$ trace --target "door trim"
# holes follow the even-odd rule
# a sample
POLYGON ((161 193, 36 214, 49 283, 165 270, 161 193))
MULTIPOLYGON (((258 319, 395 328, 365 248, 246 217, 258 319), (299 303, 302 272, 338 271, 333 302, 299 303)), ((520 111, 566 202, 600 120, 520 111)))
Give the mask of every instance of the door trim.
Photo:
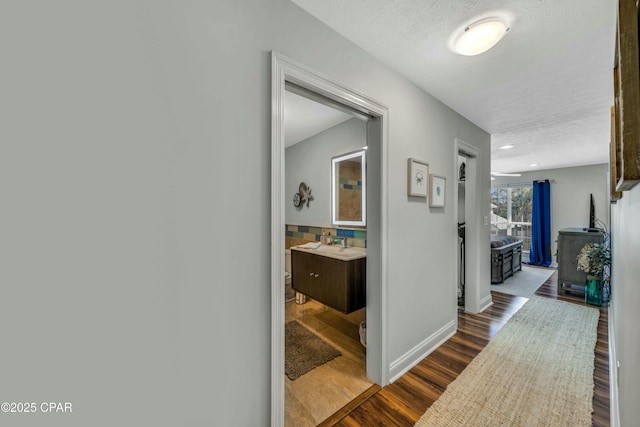
POLYGON ((272 51, 272 145, 271 168, 271 426, 284 426, 284 249, 285 221, 284 167, 285 163, 284 122, 285 82, 290 82, 373 117, 377 127, 375 147, 369 149, 378 150, 379 156, 367 156, 379 159, 371 169, 378 171, 379 197, 367 197, 369 201, 376 200, 374 209, 378 211, 373 224, 369 221, 373 209, 369 208, 367 224, 368 242, 375 242, 368 251, 377 262, 367 262, 367 376, 373 381, 383 386, 389 383, 389 370, 387 346, 386 292, 387 288, 388 176, 388 108, 369 97, 335 82, 311 69, 277 52, 272 51), (369 322, 370 310, 373 315, 369 322), (368 234, 373 232, 371 240, 368 234))

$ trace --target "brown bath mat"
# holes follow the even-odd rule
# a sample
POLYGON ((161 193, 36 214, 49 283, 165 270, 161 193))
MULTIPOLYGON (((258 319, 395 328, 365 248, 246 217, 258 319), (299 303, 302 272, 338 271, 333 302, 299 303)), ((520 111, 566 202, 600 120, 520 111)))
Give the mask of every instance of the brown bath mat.
POLYGON ((332 360, 342 354, 339 351, 302 325, 296 321, 291 321, 285 324, 285 374, 292 380, 296 379, 317 367, 332 360))

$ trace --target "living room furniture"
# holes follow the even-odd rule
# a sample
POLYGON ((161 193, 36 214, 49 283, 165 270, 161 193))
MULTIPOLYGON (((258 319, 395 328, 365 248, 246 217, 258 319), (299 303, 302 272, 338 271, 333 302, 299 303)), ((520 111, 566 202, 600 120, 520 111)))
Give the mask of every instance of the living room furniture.
POLYGON ((522 246, 523 242, 517 238, 512 236, 491 236, 491 284, 501 283, 509 277, 513 276, 516 272, 521 270, 522 266, 522 246))
POLYGON ((577 257, 584 245, 591 243, 604 243, 604 233, 600 231, 587 231, 583 228, 566 228, 559 230, 558 238, 558 250, 557 254, 558 266, 558 271, 557 290, 558 294, 563 294, 568 291, 576 293, 584 294, 584 290, 586 281, 586 272, 577 269, 577 257))

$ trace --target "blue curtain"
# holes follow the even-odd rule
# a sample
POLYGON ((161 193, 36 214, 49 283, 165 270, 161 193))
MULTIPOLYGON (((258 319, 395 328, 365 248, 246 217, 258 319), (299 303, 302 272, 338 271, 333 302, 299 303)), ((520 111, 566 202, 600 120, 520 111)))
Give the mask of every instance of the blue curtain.
POLYGON ((551 252, 551 229, 550 206, 550 184, 548 180, 543 181, 533 181, 532 225, 532 235, 529 264, 541 266, 550 266, 552 261, 551 252))

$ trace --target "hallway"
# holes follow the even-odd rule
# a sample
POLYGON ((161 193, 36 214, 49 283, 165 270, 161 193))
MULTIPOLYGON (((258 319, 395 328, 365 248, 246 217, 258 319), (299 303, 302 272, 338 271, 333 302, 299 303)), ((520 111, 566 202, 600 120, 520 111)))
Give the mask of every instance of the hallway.
MULTIPOLYGON (((491 292, 494 304, 484 312, 476 315, 459 312, 459 323, 458 332, 440 347, 398 380, 362 402, 346 416, 329 425, 348 427, 368 425, 401 426, 412 426, 455 379, 496 334, 514 313, 518 311, 527 300, 526 298, 491 292)), ((595 357, 593 409, 593 426, 610 426, 609 411, 608 312, 604 306, 600 311, 595 357)), ((570 295, 557 295, 557 271, 535 293, 539 296, 584 305, 583 297, 570 295)))

